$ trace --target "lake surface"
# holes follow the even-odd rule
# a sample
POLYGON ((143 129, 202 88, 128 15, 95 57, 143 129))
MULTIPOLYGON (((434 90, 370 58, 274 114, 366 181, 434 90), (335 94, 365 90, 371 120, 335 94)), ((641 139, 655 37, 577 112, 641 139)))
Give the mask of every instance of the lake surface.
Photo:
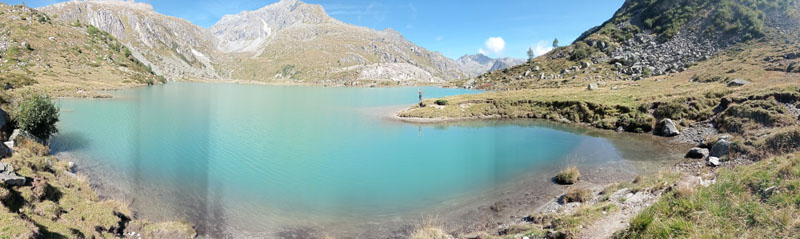
POLYGON ((429 98, 479 92, 469 90, 433 88, 336 88, 193 83, 173 83, 165 85, 114 92, 114 99, 60 99, 61 111, 60 134, 53 139, 52 146, 55 153, 68 153, 107 195, 123 195, 143 217, 156 219, 185 219, 198 225, 202 233, 215 237, 232 236, 279 237, 314 229, 350 237, 369 231, 380 234, 400 228, 427 214, 447 215, 464 208, 470 209, 485 201, 484 197, 525 178, 547 176, 567 164, 578 163, 585 167, 593 165, 614 165, 615 170, 636 171, 627 162, 638 157, 657 158, 647 147, 623 147, 625 139, 612 140, 578 130, 540 123, 504 121, 431 125, 408 124, 386 119, 392 111, 416 103, 419 89, 429 98))

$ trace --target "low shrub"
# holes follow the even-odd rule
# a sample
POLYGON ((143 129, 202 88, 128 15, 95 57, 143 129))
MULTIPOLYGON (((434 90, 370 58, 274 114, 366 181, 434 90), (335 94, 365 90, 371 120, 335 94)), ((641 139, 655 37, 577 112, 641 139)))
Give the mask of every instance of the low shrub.
POLYGON ((629 132, 636 132, 641 133, 648 132, 652 131, 655 120, 654 118, 648 115, 642 114, 626 114, 619 117, 616 123, 617 127, 621 127, 625 130, 629 132))
POLYGON ((436 105, 443 106, 447 105, 449 103, 448 100, 443 99, 439 99, 434 102, 436 105))
POLYGON ((559 172, 554 178, 554 181, 559 184, 564 185, 569 185, 574 184, 578 182, 580 178, 580 173, 577 167, 575 166, 571 166, 559 172))
POLYGON ((567 203, 576 202, 585 202, 589 201, 592 197, 592 193, 591 190, 584 188, 573 188, 563 195, 563 201, 567 203))

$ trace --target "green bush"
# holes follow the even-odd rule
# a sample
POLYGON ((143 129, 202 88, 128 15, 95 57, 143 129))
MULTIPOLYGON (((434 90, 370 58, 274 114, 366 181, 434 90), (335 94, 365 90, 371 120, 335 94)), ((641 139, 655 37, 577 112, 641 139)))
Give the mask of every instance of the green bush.
POLYGON ((591 49, 590 48, 586 43, 582 42, 579 42, 575 44, 574 48, 570 57, 570 59, 574 61, 578 61, 583 60, 589 57, 591 53, 591 49))
POLYGON ((21 100, 17 108, 14 119, 17 123, 20 129, 28 132, 41 139, 46 139, 58 132, 56 124, 59 120, 59 109, 55 106, 50 97, 44 94, 31 92, 29 90, 21 100))
POLYGON ((443 106, 447 105, 449 103, 448 100, 443 99, 439 99, 434 102, 436 105, 443 106))

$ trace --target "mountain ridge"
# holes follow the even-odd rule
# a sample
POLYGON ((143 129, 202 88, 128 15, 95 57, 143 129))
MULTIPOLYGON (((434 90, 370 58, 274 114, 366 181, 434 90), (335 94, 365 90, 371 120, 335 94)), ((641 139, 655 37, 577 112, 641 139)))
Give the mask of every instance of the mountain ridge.
POLYGON ((344 23, 328 15, 321 5, 309 4, 296 0, 283 0, 252 11, 244 11, 223 16, 213 27, 202 28, 180 18, 168 16, 155 12, 149 4, 124 1, 76 1, 64 2, 40 8, 44 12, 59 16, 58 20, 66 22, 79 21, 90 23, 120 39, 132 50, 134 55, 170 80, 215 79, 343 85, 358 81, 366 81, 385 84, 415 84, 419 82, 440 82, 467 77, 454 62, 437 52, 432 52, 409 41, 398 32, 391 29, 378 30, 344 23))
POLYGON ((525 63, 525 59, 520 59, 508 57, 494 59, 479 53, 480 54, 465 55, 455 60, 457 64, 458 64, 462 71, 466 72, 469 76, 474 77, 484 73, 494 71, 506 69, 525 63))

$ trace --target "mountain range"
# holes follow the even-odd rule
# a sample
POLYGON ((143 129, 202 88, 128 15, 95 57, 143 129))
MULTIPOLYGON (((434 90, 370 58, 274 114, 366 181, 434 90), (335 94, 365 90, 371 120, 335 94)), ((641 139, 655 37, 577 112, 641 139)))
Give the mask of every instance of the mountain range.
POLYGON ((89 24, 109 33, 131 49, 134 56, 151 67, 154 71, 170 80, 221 79, 268 82, 320 83, 338 85, 356 81, 391 82, 442 82, 467 76, 456 63, 437 52, 432 52, 407 40, 399 33, 391 29, 378 30, 346 24, 329 16, 320 5, 308 4, 295 0, 284 0, 253 11, 246 11, 233 15, 226 15, 216 24, 208 29, 197 26, 185 20, 157 13, 149 4, 124 1, 70 1, 44 7, 39 10, 52 16, 54 20, 69 23, 79 22, 89 24))
POLYGON ((472 55, 466 55, 461 57, 456 60, 456 62, 462 70, 470 76, 473 77, 480 75, 487 72, 496 71, 510 68, 514 66, 520 65, 525 63, 524 59, 511 58, 509 57, 493 59, 483 54, 476 54, 472 55))

